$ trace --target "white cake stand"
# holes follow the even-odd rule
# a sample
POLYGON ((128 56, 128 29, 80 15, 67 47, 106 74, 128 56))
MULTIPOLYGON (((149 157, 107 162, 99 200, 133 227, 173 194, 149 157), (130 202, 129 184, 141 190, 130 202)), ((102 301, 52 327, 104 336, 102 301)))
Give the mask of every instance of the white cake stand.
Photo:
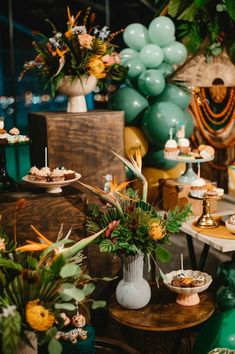
POLYGON ((195 159, 180 157, 180 156, 174 159, 169 159, 165 158, 165 159, 170 161, 185 162, 186 164, 186 170, 184 174, 176 180, 178 181, 178 182, 186 184, 191 184, 193 180, 194 180, 199 177, 198 176, 194 171, 193 168, 193 164, 198 164, 211 161, 214 159, 214 156, 209 158, 205 158, 195 159))
POLYGON ((60 193, 62 192, 62 188, 61 187, 69 185, 81 178, 81 175, 78 173, 76 173, 74 179, 66 180, 59 182, 52 182, 36 181, 30 180, 28 175, 23 177, 22 179, 26 182, 33 185, 33 186, 42 188, 46 188, 46 192, 49 193, 60 193))

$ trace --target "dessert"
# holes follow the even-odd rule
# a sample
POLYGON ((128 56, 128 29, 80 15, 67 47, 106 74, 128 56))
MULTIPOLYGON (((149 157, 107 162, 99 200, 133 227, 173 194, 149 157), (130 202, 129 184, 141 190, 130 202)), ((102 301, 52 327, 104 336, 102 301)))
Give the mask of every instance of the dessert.
POLYGON ((198 177, 191 183, 190 194, 194 197, 200 198, 204 196, 206 194, 207 190, 207 186, 205 180, 202 178, 198 177))
POLYGON ((50 176, 53 182, 60 182, 65 180, 64 174, 63 170, 61 170, 57 168, 55 169, 51 172, 50 176))
POLYGON ((76 177, 75 172, 76 171, 70 170, 63 170, 64 178, 66 180, 70 180, 75 178, 76 177))
POLYGON ((230 232, 234 234, 235 232, 235 214, 234 214, 232 215, 231 215, 227 221, 225 223, 226 227, 230 232))
POLYGON ((174 276, 171 282, 171 285, 175 287, 188 288, 196 287, 201 286, 205 284, 205 278, 203 274, 202 274, 199 273, 192 276, 185 276, 187 275, 182 276, 181 274, 179 275, 174 276))
POLYGON ((179 155, 179 151, 176 140, 172 139, 168 139, 165 145, 164 152, 164 157, 168 159, 175 159, 179 155))
POLYGON ((33 166, 29 171, 28 175, 28 179, 31 181, 52 182, 61 182, 66 180, 70 180, 76 178, 76 174, 75 171, 71 170, 67 170, 64 168, 58 168, 58 167, 52 170, 48 167, 46 166, 39 169, 35 166, 33 166))
POLYGON ((215 152, 214 148, 212 146, 208 145, 201 145, 198 147, 198 151, 201 157, 202 158, 206 159, 208 158, 212 158, 214 156, 215 152))
POLYGON ((180 153, 185 154, 189 154, 191 150, 190 143, 189 139, 185 138, 179 138, 178 141, 178 146, 180 153))
POLYGON ((30 170, 28 176, 29 180, 36 180, 36 178, 39 173, 39 169, 35 166, 33 166, 30 170))
POLYGON ((13 128, 9 130, 9 134, 14 135, 19 135, 20 133, 19 129, 15 127, 13 127, 13 128))

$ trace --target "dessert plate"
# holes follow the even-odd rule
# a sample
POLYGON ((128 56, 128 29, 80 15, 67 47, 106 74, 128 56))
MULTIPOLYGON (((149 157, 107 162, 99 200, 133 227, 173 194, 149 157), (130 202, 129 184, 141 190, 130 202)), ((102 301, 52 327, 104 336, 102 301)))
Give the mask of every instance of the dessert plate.
POLYGON ((30 184, 36 186, 34 187, 46 188, 47 193, 58 193, 62 192, 62 188, 61 187, 69 185, 81 178, 81 175, 78 173, 76 173, 74 179, 66 180, 58 182, 54 182, 36 181, 30 180, 28 175, 27 175, 22 178, 23 180, 24 181, 30 184))

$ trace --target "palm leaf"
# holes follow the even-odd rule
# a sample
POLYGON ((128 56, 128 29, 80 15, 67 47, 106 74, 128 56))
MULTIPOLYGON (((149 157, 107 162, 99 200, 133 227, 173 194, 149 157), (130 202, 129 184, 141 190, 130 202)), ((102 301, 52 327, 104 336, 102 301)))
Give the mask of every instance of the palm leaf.
POLYGON ((194 20, 196 12, 197 12, 197 7, 193 0, 170 0, 169 7, 169 15, 175 18, 183 20, 190 21, 190 22, 194 20))

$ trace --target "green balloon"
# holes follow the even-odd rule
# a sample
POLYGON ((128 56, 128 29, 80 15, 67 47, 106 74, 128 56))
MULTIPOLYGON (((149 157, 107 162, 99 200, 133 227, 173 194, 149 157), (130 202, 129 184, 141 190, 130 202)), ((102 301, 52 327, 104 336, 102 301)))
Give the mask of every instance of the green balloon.
POLYGON ((138 85, 140 92, 147 96, 154 96, 158 95, 164 90, 165 86, 165 80, 161 72, 155 69, 150 69, 145 71, 139 76, 138 81, 138 85))
POLYGON ((219 308, 222 311, 233 308, 235 309, 235 291, 232 290, 228 287, 221 286, 217 292, 216 297, 216 301, 219 308))
POLYGON ((160 46, 164 46, 169 43, 175 40, 175 26, 172 20, 169 18, 165 16, 161 16, 157 17, 150 23, 149 28, 149 35, 152 42, 160 46))
POLYGON ((109 107, 114 110, 123 111, 125 112, 125 121, 126 125, 137 125, 140 119, 139 117, 142 112, 148 107, 148 102, 146 98, 144 97, 138 92, 132 88, 128 87, 124 87, 119 89, 110 97, 109 103, 109 107))
POLYGON ((147 44, 150 43, 149 34, 147 28, 143 25, 138 23, 134 23, 127 26, 124 31, 123 36, 124 41, 127 45, 129 47, 132 49, 139 50, 147 44))
POLYGON ((158 46, 154 44, 148 44, 142 48, 140 52, 139 56, 141 60, 145 65, 148 68, 155 68, 159 66, 162 63, 164 56, 162 49, 158 46))
POLYGON ((186 60, 187 56, 187 50, 185 46, 182 43, 175 41, 168 44, 168 45, 162 48, 164 53, 164 60, 168 63, 173 65, 174 64, 181 64, 186 60))
POLYGON ((130 59, 134 57, 138 57, 139 54, 138 51, 135 50, 130 48, 126 48, 122 50, 119 54, 121 59, 121 63, 124 64, 125 64, 125 62, 129 59, 130 59))
POLYGON ((194 127, 192 115, 187 111, 184 111, 184 115, 185 131, 185 137, 188 138, 192 135, 194 131, 194 127))
POLYGON ((156 98, 156 102, 164 101, 168 101, 177 105, 183 110, 187 108, 189 104, 191 97, 191 95, 180 87, 173 84, 167 84, 162 94, 157 97, 156 98))
POLYGON ((166 160, 164 157, 164 149, 156 149, 156 147, 153 147, 149 149, 148 153, 144 156, 143 160, 144 166, 158 168, 165 170, 167 170, 173 168, 177 165, 177 162, 166 160))
POLYGON ((146 70, 145 66, 141 60, 137 57, 134 57, 127 60, 126 59, 125 66, 127 66, 129 69, 127 75, 128 78, 130 79, 134 79, 136 78, 142 73, 146 70))
POLYGON ((231 309, 223 312, 218 313, 212 316, 206 323, 203 327, 196 339, 193 350, 193 354, 208 354, 209 351, 215 348, 222 348, 235 349, 235 309, 231 309))
POLYGON ((160 70, 162 72, 163 76, 167 76, 173 73, 174 69, 172 65, 163 61, 161 65, 159 67, 158 65, 158 70, 160 70))
POLYGON ((146 111, 142 120, 142 129, 146 136, 149 142, 155 146, 164 147, 165 143, 169 137, 169 132, 170 128, 175 128, 176 131, 184 119, 184 113, 179 107, 172 103, 168 102, 159 102, 150 106, 146 111))

